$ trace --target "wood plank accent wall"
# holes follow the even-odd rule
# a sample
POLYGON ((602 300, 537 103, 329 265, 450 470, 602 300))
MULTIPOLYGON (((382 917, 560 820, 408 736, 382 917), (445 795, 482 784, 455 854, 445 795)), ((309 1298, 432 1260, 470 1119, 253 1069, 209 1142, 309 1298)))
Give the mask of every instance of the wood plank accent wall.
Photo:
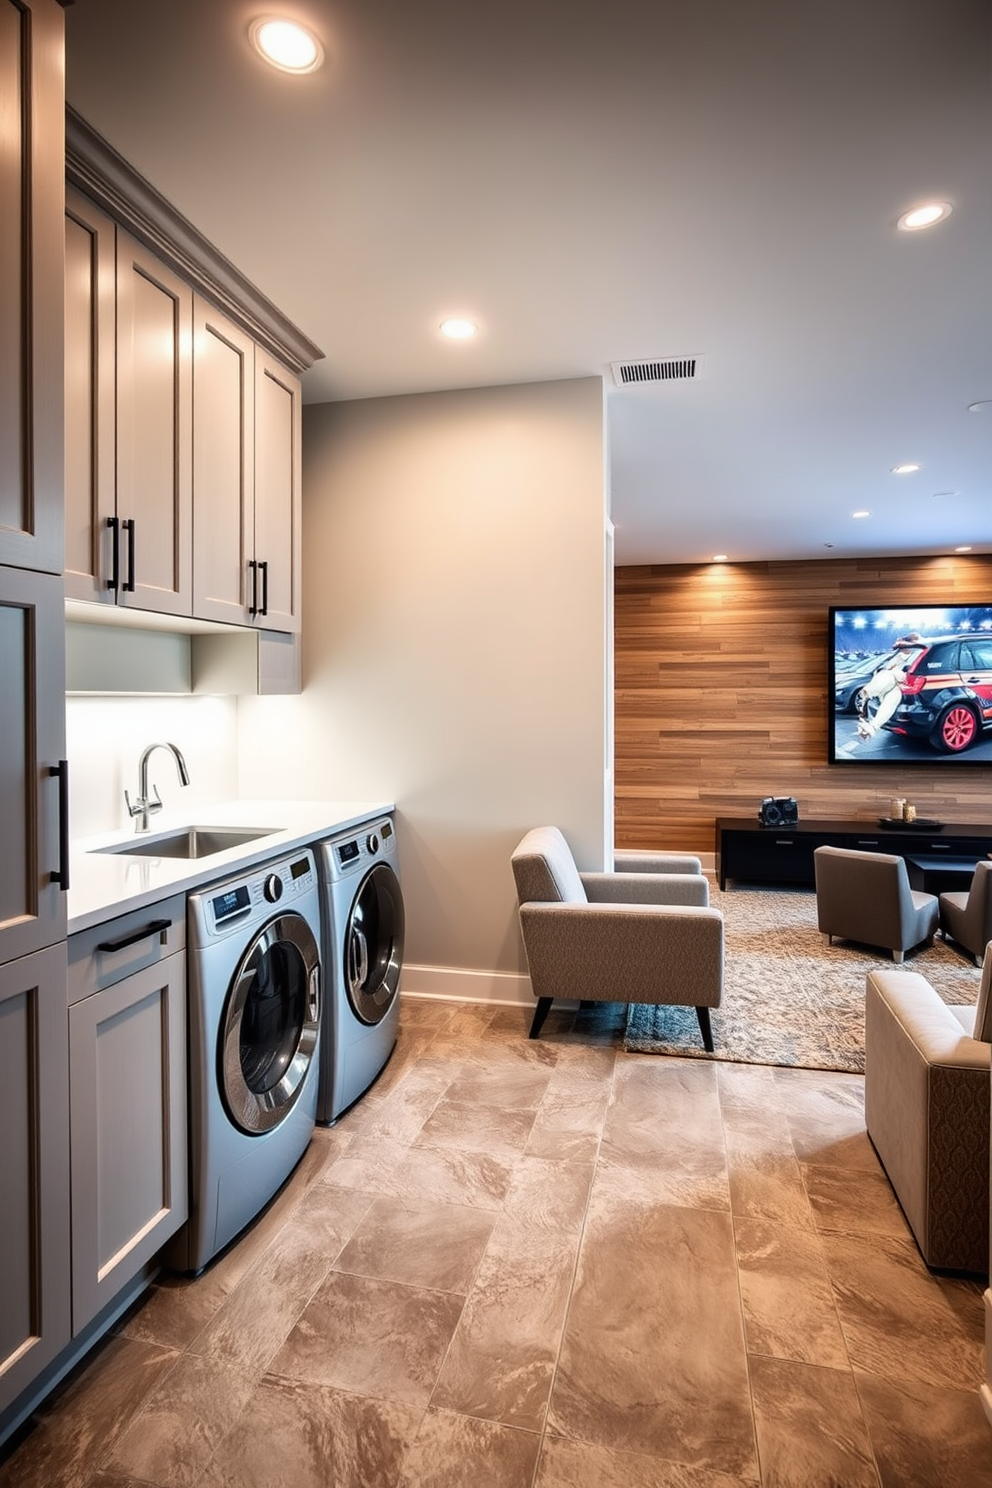
POLYGON ((992 602, 992 556, 892 559, 854 559, 689 566, 620 567, 615 573, 615 797, 617 846, 713 852, 717 816, 753 816, 764 795, 796 796, 801 818, 878 818, 897 794, 914 802, 921 816, 988 825, 992 822, 992 767, 966 764, 887 766, 827 763, 828 608, 842 606, 992 602))

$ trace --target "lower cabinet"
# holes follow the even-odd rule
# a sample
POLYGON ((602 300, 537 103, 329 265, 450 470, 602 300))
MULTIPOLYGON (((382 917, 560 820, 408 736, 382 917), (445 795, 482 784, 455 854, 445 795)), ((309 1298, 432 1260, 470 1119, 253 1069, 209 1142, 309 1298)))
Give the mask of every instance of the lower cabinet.
POLYGON ((66 1016, 66 951, 64 942, 0 966, 0 1131, 3 1137, 0 1169, 0 1416, 54 1360, 70 1340, 68 1063, 66 1016))
POLYGON ((71 1152, 72 1270, 72 1331, 77 1335, 184 1223, 188 1215, 185 960, 185 903, 181 895, 151 908, 133 912, 69 938, 69 1069, 71 1152))

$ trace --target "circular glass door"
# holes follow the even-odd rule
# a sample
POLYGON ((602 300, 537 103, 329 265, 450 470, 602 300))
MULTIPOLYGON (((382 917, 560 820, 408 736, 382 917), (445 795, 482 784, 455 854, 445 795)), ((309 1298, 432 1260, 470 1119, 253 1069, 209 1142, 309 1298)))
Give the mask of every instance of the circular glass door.
POLYGON ((379 863, 364 877, 352 907, 344 947, 345 986, 352 1008, 359 1019, 369 1025, 377 1024, 385 1015, 397 992, 402 964, 405 923, 403 900, 398 879, 387 863, 379 863))
POLYGON ((280 1124, 298 1099, 315 1051, 320 1019, 320 971, 318 946, 308 923, 298 914, 285 914, 270 922, 256 934, 240 959, 227 1000, 220 1033, 219 1053, 221 1092, 230 1117, 242 1131, 260 1135, 280 1124))

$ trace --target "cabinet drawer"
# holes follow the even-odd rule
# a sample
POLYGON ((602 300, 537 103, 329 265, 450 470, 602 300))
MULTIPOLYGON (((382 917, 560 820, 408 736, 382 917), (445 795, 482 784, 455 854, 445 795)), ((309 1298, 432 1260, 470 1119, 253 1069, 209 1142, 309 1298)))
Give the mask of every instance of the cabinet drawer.
POLYGON ((136 972, 159 963, 166 957, 184 949, 186 940, 185 895, 179 894, 151 906, 125 914, 71 936, 68 943, 69 959, 68 1000, 71 1005, 96 992, 112 986, 136 972))
POLYGON ((792 882, 812 882, 814 874, 813 857, 814 840, 805 836, 773 831, 766 836, 753 833, 724 839, 722 873, 729 878, 792 882))

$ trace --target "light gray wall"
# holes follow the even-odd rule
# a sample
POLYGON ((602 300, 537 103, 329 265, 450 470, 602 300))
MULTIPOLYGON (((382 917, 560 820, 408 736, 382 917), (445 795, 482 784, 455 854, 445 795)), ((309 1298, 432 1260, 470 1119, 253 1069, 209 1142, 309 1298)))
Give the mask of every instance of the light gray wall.
POLYGON ((601 867, 612 850, 610 619, 612 574, 608 559, 603 380, 589 379, 310 406, 304 414, 304 693, 298 698, 242 699, 239 708, 239 793, 249 797, 278 791, 296 798, 389 796, 398 802, 401 859, 408 916, 407 977, 429 991, 427 968, 466 969, 460 991, 487 996, 486 974, 497 996, 509 996, 525 964, 518 936, 509 852, 525 829, 537 823, 559 823, 584 867, 601 867))

